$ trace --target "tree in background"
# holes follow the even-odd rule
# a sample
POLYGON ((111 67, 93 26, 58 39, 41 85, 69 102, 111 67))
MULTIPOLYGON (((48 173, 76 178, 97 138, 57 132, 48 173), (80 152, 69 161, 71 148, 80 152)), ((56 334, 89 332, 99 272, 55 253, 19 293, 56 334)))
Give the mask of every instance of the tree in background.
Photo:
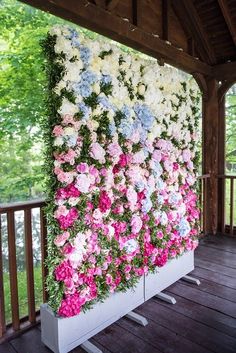
POLYGON ((236 85, 233 85, 229 90, 226 95, 226 172, 234 174, 236 174, 236 85))
POLYGON ((46 33, 49 27, 56 23, 60 23, 62 20, 14 0, 0 0, 0 31, 1 35, 0 44, 0 64, 1 68, 0 75, 0 166, 0 203, 9 202, 28 199, 42 196, 43 192, 43 178, 42 165, 43 161, 42 152, 42 147, 43 143, 40 128, 41 118, 45 116, 44 105, 44 90, 46 78, 42 69, 43 65, 43 59, 39 43, 41 39, 46 33))

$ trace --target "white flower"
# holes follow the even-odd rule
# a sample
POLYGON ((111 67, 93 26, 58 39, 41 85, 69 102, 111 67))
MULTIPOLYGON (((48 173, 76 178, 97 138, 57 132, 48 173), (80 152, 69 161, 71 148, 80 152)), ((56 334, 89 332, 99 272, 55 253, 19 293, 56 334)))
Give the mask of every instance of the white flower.
POLYGON ((131 239, 127 241, 126 241, 124 245, 124 247, 126 251, 128 254, 132 253, 138 249, 138 243, 135 239, 131 239))
POLYGON ((71 103, 70 101, 65 98, 63 98, 61 107, 60 108, 58 111, 59 114, 64 115, 66 114, 73 115, 77 113, 79 109, 78 108, 75 104, 71 103))
POLYGON ((80 191, 84 193, 88 193, 89 191, 89 189, 90 185, 91 185, 89 176, 88 176, 85 174, 79 174, 77 177, 76 182, 76 186, 78 189, 80 191))

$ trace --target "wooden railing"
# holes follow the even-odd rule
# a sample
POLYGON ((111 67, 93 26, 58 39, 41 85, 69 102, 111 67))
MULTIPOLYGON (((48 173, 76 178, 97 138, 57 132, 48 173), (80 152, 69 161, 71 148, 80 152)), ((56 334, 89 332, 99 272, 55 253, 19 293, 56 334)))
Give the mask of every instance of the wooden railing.
POLYGON ((199 195, 200 195, 199 199, 200 207, 200 231, 202 235, 205 235, 206 233, 206 222, 207 218, 206 211, 207 193, 209 185, 210 175, 211 174, 206 174, 198 177, 199 187, 199 195))
POLYGON ((40 200, 27 202, 2 205, 0 207, 0 222, 5 219, 6 229, 8 253, 8 266, 7 271, 4 269, 3 260, 2 228, 0 223, 0 342, 36 324, 38 320, 38 309, 35 304, 34 266, 32 232, 32 210, 38 209, 40 220, 40 251, 42 278, 42 300, 46 302, 46 295, 45 282, 46 270, 44 265, 44 261, 46 256, 46 224, 43 212, 44 201, 40 200), (16 245, 17 237, 15 223, 15 216, 17 211, 21 211, 23 215, 24 231, 25 273, 26 272, 28 307, 28 313, 26 316, 20 317, 19 310, 19 298, 18 275, 16 245), (12 318, 11 323, 6 322, 6 310, 4 292, 4 276, 9 274, 10 290, 10 300, 11 314, 12 318))
POLYGON ((222 193, 223 196, 221 213, 223 214, 219 215, 220 219, 221 217, 221 230, 220 228, 221 233, 229 234, 232 236, 236 234, 235 208, 234 207, 236 202, 234 189, 236 186, 236 175, 233 176, 229 175, 219 175, 218 178, 222 193))

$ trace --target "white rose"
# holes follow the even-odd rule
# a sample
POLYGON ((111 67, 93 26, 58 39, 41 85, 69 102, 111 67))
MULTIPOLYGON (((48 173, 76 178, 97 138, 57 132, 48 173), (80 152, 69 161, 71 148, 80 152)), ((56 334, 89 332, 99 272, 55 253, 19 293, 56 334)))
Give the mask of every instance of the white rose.
POLYGON ((59 146, 63 145, 64 141, 62 137, 56 137, 54 140, 54 144, 53 142, 54 146, 59 146))
POLYGON ((59 114, 64 115, 66 114, 73 115, 78 112, 78 107, 65 98, 63 98, 62 104, 59 110, 58 111, 59 114))

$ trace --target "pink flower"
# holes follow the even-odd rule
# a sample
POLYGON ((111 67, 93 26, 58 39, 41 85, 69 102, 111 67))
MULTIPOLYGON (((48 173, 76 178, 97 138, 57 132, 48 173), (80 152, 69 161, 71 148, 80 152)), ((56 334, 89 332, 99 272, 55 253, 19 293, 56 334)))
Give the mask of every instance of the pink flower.
POLYGON ((107 274, 106 277, 106 283, 107 285, 111 285, 113 281, 113 279, 111 275, 109 274, 107 274))
POLYGON ((135 153, 132 158, 132 163, 135 163, 140 164, 144 162, 146 158, 143 150, 139 150, 141 151, 135 153))
POLYGON ((137 194, 133 187, 129 187, 127 191, 126 196, 129 202, 130 209, 133 211, 134 210, 138 199, 137 198, 137 194))
POLYGON ((65 230, 73 225, 75 221, 78 217, 78 212, 76 208, 74 207, 72 207, 69 211, 66 216, 63 215, 59 216, 58 221, 61 228, 65 230))
POLYGON ((163 254, 157 256, 155 260, 155 265, 159 267, 160 267, 164 266, 167 262, 168 261, 168 257, 167 253, 163 252, 165 253, 161 253, 163 254))
POLYGON ((76 186, 80 192, 84 193, 88 193, 89 191, 89 190, 91 183, 89 176, 85 174, 79 174, 76 179, 76 186))
POLYGON ((99 143, 95 142, 96 143, 92 143, 90 147, 90 153, 89 153, 92 158, 99 161, 101 164, 105 163, 105 155, 106 153, 102 146, 99 143))
POLYGON ((124 167, 128 164, 130 159, 128 155, 122 154, 121 153, 120 158, 118 164, 120 167, 124 167))
POLYGON ((135 215, 133 215, 131 221, 132 233, 137 234, 138 234, 142 227, 142 223, 143 225, 141 218, 139 216, 135 215))
POLYGON ((105 191, 101 191, 99 201, 99 209, 104 213, 111 208, 111 200, 108 195, 105 191))
POLYGON ((76 315, 78 315, 81 311, 81 307, 85 304, 86 300, 85 298, 80 296, 78 292, 76 292, 72 294, 68 294, 65 299, 62 300, 60 307, 58 311, 58 314, 63 317, 70 317, 76 315))
POLYGON ((63 246, 70 236, 70 233, 69 232, 65 232, 59 235, 55 238, 54 243, 57 247, 59 247, 63 246))
POLYGON ((78 172, 83 174, 84 173, 88 173, 89 169, 88 164, 86 163, 80 163, 76 168, 78 172))
POLYGON ((72 278, 74 271, 70 264, 71 263, 67 260, 65 260, 55 268, 55 277, 57 281, 63 281, 72 278))
POLYGON ((61 188, 57 190, 56 197, 56 199, 64 199, 72 197, 76 198, 80 196, 80 192, 79 191, 75 186, 74 184, 70 184, 65 187, 66 188, 61 188))
POLYGON ((65 125, 72 124, 74 124, 75 120, 74 122, 73 116, 69 114, 65 114, 63 117, 62 123, 65 125))
POLYGON ((59 181, 63 183, 70 184, 73 182, 74 178, 74 172, 61 172, 58 174, 57 175, 58 182, 59 181))
POLYGON ((189 149, 185 149, 184 151, 183 149, 182 155, 184 162, 189 162, 191 159, 191 151, 189 149))
POLYGON ((64 131, 61 125, 57 125, 53 128, 53 132, 54 136, 58 137, 63 135, 64 131))
POLYGON ((110 143, 107 148, 108 152, 111 156, 115 158, 115 157, 119 157, 122 153, 122 149, 121 148, 117 142, 112 142, 114 143, 110 143))

